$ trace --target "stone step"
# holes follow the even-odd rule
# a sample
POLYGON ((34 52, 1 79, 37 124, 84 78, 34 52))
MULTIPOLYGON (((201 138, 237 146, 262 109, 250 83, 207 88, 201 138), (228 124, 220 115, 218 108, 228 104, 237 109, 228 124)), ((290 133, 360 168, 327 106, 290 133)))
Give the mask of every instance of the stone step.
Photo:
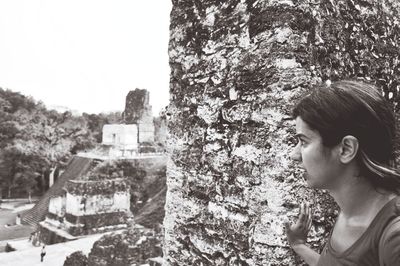
POLYGON ((43 221, 48 211, 48 207, 51 196, 52 197, 61 195, 63 187, 67 181, 71 180, 76 179, 85 174, 89 170, 92 160, 93 159, 80 157, 78 156, 74 156, 69 163, 66 169, 60 176, 53 186, 46 192, 35 206, 29 211, 22 215, 22 222, 34 226, 36 226, 38 222, 43 221))
POLYGON ((64 230, 60 228, 56 227, 49 223, 45 221, 43 221, 38 224, 41 226, 41 227, 46 229, 67 240, 68 241, 74 240, 78 238, 78 237, 73 236, 64 230))

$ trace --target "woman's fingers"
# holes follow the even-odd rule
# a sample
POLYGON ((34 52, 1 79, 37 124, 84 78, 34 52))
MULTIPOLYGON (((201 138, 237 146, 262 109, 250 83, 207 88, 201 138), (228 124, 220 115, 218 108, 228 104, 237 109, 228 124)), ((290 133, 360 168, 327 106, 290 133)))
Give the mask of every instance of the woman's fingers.
POLYGON ((312 224, 312 215, 311 208, 309 203, 306 203, 307 214, 307 218, 306 229, 308 232, 311 228, 312 224))
POLYGON ((306 243, 308 233, 311 227, 312 223, 312 214, 311 210, 310 205, 309 203, 301 203, 299 207, 299 214, 296 224, 291 224, 288 220, 284 221, 285 230, 289 244, 291 245, 301 243, 306 243))
POLYGON ((300 224, 303 224, 305 221, 306 217, 305 210, 305 206, 303 202, 300 206, 300 210, 299 219, 300 224))
POLYGON ((285 226, 287 230, 294 231, 299 230, 308 232, 310 230, 312 223, 312 214, 311 210, 310 205, 309 203, 301 203, 299 207, 299 215, 296 223, 291 225, 290 224, 285 222, 285 226))
POLYGON ((311 208, 309 208, 308 219, 307 230, 308 232, 311 228, 312 224, 312 217, 311 208))
POLYGON ((310 221, 310 225, 308 226, 308 230, 310 230, 312 225, 312 214, 311 209, 310 207, 310 212, 308 216, 309 216, 310 221))
POLYGON ((312 215, 310 205, 309 203, 303 203, 301 204, 300 204, 298 220, 296 225, 302 229, 302 230, 306 230, 309 231, 311 227, 312 223, 312 215))
POLYGON ((311 229, 312 225, 312 219, 310 218, 308 223, 307 226, 307 231, 309 231, 311 229))
POLYGON ((306 206, 306 211, 307 209, 306 213, 307 217, 307 222, 310 220, 311 216, 311 210, 310 205, 307 201, 306 206))

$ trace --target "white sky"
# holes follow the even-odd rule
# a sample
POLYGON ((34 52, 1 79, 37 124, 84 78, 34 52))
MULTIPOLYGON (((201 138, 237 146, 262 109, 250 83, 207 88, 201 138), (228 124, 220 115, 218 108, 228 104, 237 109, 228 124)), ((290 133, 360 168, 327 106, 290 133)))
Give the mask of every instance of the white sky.
POLYGON ((153 114, 157 115, 160 109, 168 104, 169 96, 169 71, 168 56, 169 16, 172 5, 170 0, 0 0, 0 87, 21 93, 42 101, 48 106, 57 105, 84 112, 97 113, 104 111, 123 111, 125 106, 125 98, 128 92, 137 88, 150 90, 150 102, 153 107, 153 114))

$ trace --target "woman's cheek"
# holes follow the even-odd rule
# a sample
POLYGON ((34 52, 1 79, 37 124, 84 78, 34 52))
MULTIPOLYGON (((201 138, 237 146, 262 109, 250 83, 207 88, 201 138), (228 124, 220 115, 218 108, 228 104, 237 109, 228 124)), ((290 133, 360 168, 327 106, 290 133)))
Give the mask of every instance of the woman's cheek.
POLYGON ((308 147, 304 147, 302 150, 302 160, 303 162, 309 160, 309 153, 310 155, 309 149, 308 147))

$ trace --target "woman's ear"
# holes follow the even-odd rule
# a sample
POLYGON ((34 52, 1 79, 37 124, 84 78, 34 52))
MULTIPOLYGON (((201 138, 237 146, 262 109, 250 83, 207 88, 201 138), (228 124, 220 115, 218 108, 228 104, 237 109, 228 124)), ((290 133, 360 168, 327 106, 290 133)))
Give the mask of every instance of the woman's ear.
POLYGON ((344 137, 343 138, 340 145, 340 152, 339 156, 341 162, 346 164, 350 162, 356 157, 359 147, 359 143, 357 138, 353 136, 349 135, 348 135, 344 137))

